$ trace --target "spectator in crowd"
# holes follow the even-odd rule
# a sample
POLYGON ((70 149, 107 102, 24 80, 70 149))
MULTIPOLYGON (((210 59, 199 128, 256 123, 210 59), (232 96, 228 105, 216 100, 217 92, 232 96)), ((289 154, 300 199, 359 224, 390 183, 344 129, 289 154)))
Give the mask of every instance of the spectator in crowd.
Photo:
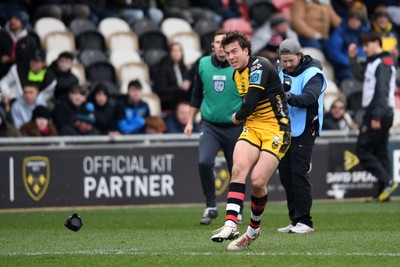
POLYGON ((32 5, 33 9, 32 14, 33 12, 33 21, 37 21, 39 19, 43 17, 51 17, 56 18, 63 21, 67 24, 73 19, 79 17, 88 18, 90 14, 90 7, 86 4, 84 0, 77 0, 73 1, 67 0, 68 1, 62 0, 31 0, 32 5))
POLYGON ((17 97, 11 106, 11 114, 14 125, 18 130, 25 123, 31 120, 32 114, 33 109, 38 105, 37 99, 39 91, 39 88, 37 84, 26 84, 23 88, 23 92, 22 96, 17 97))
POLYGON ((166 125, 162 117, 160 116, 150 116, 146 118, 146 134, 161 134, 165 132, 167 128, 166 129, 166 125))
POLYGON ((278 229, 278 232, 285 233, 310 233, 314 231, 313 221, 311 215, 312 199, 311 186, 308 172, 310 170, 312 154, 315 140, 322 130, 323 122, 323 104, 324 92, 327 85, 325 76, 322 71, 322 66, 320 62, 308 55, 303 54, 300 44, 296 41, 288 39, 281 43, 279 49, 281 69, 279 73, 280 78, 285 90, 288 103, 289 115, 291 124, 292 136, 291 144, 285 155, 280 162, 278 167, 281 183, 284 188, 286 193, 288 212, 291 223, 287 226, 278 229))
POLYGON ((206 10, 212 14, 212 18, 216 23, 220 24, 224 21, 231 18, 238 18, 242 16, 242 14, 240 10, 238 1, 236 0, 228 0, 224 1, 220 0, 208 0, 206 1, 203 0, 199 1, 191 1, 195 3, 191 3, 194 4, 206 11, 206 10))
POLYGON ((147 103, 142 100, 142 86, 139 80, 134 80, 129 82, 127 95, 123 96, 116 104, 116 113, 115 117, 117 124, 117 128, 119 132, 125 135, 130 134, 141 134, 145 133, 146 125, 146 120, 149 115, 149 107, 147 103))
POLYGON ((14 125, 7 120, 7 115, 5 111, 1 106, 0 109, 0 137, 17 137, 21 136, 21 134, 14 126, 14 125))
POLYGON ((32 32, 27 30, 28 23, 28 19, 24 13, 20 11, 15 11, 3 29, 0 30, 0 79, 8 72, 13 64, 22 65, 27 65, 29 62, 29 55, 38 49, 40 46, 39 40, 36 34, 32 32))
POLYGON ((191 87, 190 73, 184 63, 184 58, 182 46, 178 43, 172 43, 169 47, 169 56, 162 60, 159 65, 156 72, 156 79, 154 82, 154 90, 160 98, 162 110, 168 112, 173 110, 180 101, 184 100, 189 101, 191 94, 190 85, 191 87))
POLYGON ((157 7, 155 0, 134 0, 132 1, 118 0, 116 1, 107 1, 107 5, 108 9, 113 11, 118 16, 124 19, 128 24, 132 26, 136 22, 142 19, 146 18, 158 24, 160 23, 164 16, 163 12, 159 9, 157 7))
POLYGON ((95 124, 94 105, 90 102, 86 102, 80 106, 78 111, 75 115, 73 119, 70 123, 65 125, 62 129, 61 134, 65 136, 83 136, 100 135, 100 131, 93 125, 95 124))
POLYGON ((357 142, 356 151, 358 157, 363 167, 378 179, 378 194, 373 197, 374 201, 384 202, 389 200, 391 194, 398 188, 398 184, 394 183, 391 175, 390 162, 388 151, 389 132, 393 122, 394 114, 393 110, 395 101, 394 98, 396 74, 395 60, 390 54, 382 49, 382 40, 380 35, 372 30, 361 35, 360 42, 368 57, 368 61, 366 65, 362 65, 357 60, 357 49, 355 44, 351 44, 348 51, 350 59, 350 65, 356 79, 363 82, 362 106, 365 111, 357 142))
POLYGON ((205 1, 201 0, 202 1, 188 0, 157 0, 157 5, 163 12, 165 17, 177 17, 182 18, 187 21, 192 25, 198 20, 202 18, 207 19, 212 19, 217 22, 220 21, 219 15, 218 17, 215 12, 207 9, 202 8, 205 1))
POLYGON ((47 106, 48 102, 54 98, 54 91, 57 81, 53 72, 46 67, 45 56, 45 52, 42 50, 36 50, 30 57, 29 64, 14 64, 6 75, 0 80, 0 87, 2 88, 4 96, 9 99, 13 99, 22 95, 22 88, 27 84, 37 84, 39 88, 39 94, 37 97, 37 101, 39 104, 47 106))
POLYGON ((331 28, 337 28, 341 22, 341 18, 335 12, 329 0, 295 0, 291 6, 292 24, 292 28, 298 35, 300 44, 304 47, 314 47, 326 54, 328 43, 327 41, 330 35, 331 28))
POLYGON ((272 51, 274 48, 276 53, 278 47, 275 48, 276 44, 279 45, 281 41, 289 38, 290 39, 298 40, 297 33, 292 30, 289 22, 282 13, 278 12, 273 14, 272 14, 271 18, 265 22, 262 26, 255 30, 254 34, 252 38, 252 47, 253 53, 261 56, 265 56, 262 50, 272 51), (277 43, 278 40, 280 41, 278 44, 277 43))
POLYGON ((16 12, 22 12, 24 17, 29 21, 29 13, 31 8, 31 4, 30 1, 22 0, 2 0, 0 3, 0 28, 4 27, 6 24, 10 19, 16 12))
MULTIPOLYGON (((166 133, 184 133, 185 126, 186 126, 189 120, 190 114, 190 106, 189 102, 185 101, 181 101, 183 102, 178 103, 174 111, 167 115, 165 119, 166 127, 166 133)), ((200 132, 200 128, 198 124, 197 123, 193 123, 193 129, 192 131, 196 133, 200 132)))
POLYGON ((358 44, 358 39, 360 35, 368 30, 368 26, 364 22, 368 19, 362 16, 364 15, 358 9, 354 9, 349 12, 347 17, 343 20, 341 25, 333 31, 328 41, 329 47, 327 51, 327 56, 334 68, 334 72, 336 81, 339 85, 344 79, 354 79, 349 65, 348 48, 351 43, 355 43, 357 44, 359 60, 366 60, 366 56, 360 44, 358 44))
POLYGON ((332 104, 329 111, 325 115, 324 113, 323 126, 323 130, 332 130, 349 131, 357 128, 357 126, 352 120, 349 114, 348 113, 347 114, 345 101, 341 99, 336 99, 332 104))
POLYGON ((73 86, 79 84, 78 78, 73 74, 71 70, 73 65, 74 55, 70 52, 61 52, 58 57, 49 67, 50 71, 51 69, 55 75, 57 82, 54 93, 54 97, 55 103, 66 100, 68 96, 69 89, 73 86))
POLYGON ((47 107, 39 105, 35 107, 33 111, 31 120, 21 126, 20 131, 23 136, 57 136, 58 132, 55 126, 51 121, 51 114, 47 107))
POLYGON ((81 106, 86 101, 87 97, 87 90, 85 87, 78 85, 73 85, 69 90, 68 99, 64 101, 60 101, 55 107, 52 112, 53 121, 59 133, 60 133, 63 127, 71 122, 75 116, 77 112, 81 106))
POLYGON ((382 40, 382 47, 383 51, 388 51, 397 61, 399 58, 399 47, 398 36, 399 38, 398 30, 395 26, 390 20, 387 7, 384 5, 378 5, 374 10, 371 20, 371 26, 372 30, 376 32, 381 36, 382 40))
POLYGON ((102 135, 115 135, 120 133, 114 129, 114 109, 115 107, 111 98, 109 91, 103 83, 99 82, 99 83, 95 85, 93 89, 88 98, 88 102, 89 101, 94 104, 95 110, 94 109, 95 119, 95 127, 99 130, 102 135))

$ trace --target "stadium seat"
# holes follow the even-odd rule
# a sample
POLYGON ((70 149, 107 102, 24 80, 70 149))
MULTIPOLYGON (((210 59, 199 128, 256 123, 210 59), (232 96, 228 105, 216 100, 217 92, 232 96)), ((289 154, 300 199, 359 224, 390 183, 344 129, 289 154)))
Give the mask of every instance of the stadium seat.
POLYGON ((155 31, 160 30, 157 24, 154 22, 148 19, 143 19, 134 23, 132 27, 132 31, 136 33, 138 37, 147 32, 151 31, 155 31))
POLYGON ((110 61, 116 70, 120 68, 123 65, 129 63, 141 63, 142 61, 140 56, 137 51, 129 50, 117 50, 112 52, 110 55, 110 61))
POLYGON ((220 29, 219 25, 213 21, 208 19, 201 19, 197 21, 196 21, 193 27, 193 30, 198 34, 200 39, 201 49, 203 50, 204 54, 210 54, 212 51, 211 43, 212 43, 214 35, 214 33, 220 29))
POLYGON ((55 49, 53 50, 47 51, 46 54, 46 62, 48 66, 52 64, 51 63, 57 59, 59 55, 60 54, 65 51, 61 50, 55 49))
POLYGON ((196 49, 200 51, 201 49, 200 39, 197 33, 195 32, 181 32, 175 34, 170 37, 170 42, 176 42, 181 44, 184 50, 187 48, 196 49))
POLYGON ((163 33, 167 38, 168 39, 173 35, 177 33, 184 32, 192 32, 192 28, 190 24, 186 20, 179 18, 174 17, 170 17, 163 20, 160 27, 163 33))
POLYGON ((85 67, 85 68, 94 63, 101 62, 108 62, 108 59, 106 53, 100 50, 94 49, 88 49, 81 51, 78 55, 79 62, 85 67))
POLYGON ((89 49, 95 49, 103 51, 106 51, 106 46, 104 37, 101 33, 96 30, 94 31, 89 31, 83 32, 79 34, 75 37, 76 47, 77 50, 81 51, 89 49))
POLYGON ((266 21, 270 19, 271 15, 275 12, 276 12, 276 9, 272 3, 264 1, 253 1, 253 3, 249 4, 248 3, 249 17, 250 20, 256 28, 262 26, 266 21))
POLYGON ((129 63, 121 65, 120 67, 116 69, 117 73, 117 79, 121 82, 137 79, 142 79, 146 81, 150 81, 150 75, 148 66, 144 63, 138 62, 139 63, 134 62, 136 63, 129 63))
POLYGON ((124 20, 120 18, 112 17, 108 17, 110 18, 105 18, 101 20, 98 26, 99 31, 104 37, 107 41, 107 38, 114 33, 119 32, 130 32, 130 28, 128 23, 124 20))
POLYGON ((188 69, 191 69, 194 63, 196 63, 198 59, 202 56, 202 52, 200 50, 188 47, 184 48, 184 63, 188 69))
POLYGON ((144 53, 148 50, 156 48, 157 49, 159 49, 167 51, 168 49, 168 42, 166 37, 161 31, 157 30, 158 31, 151 31, 144 33, 143 34, 139 36, 139 46, 140 50, 144 53))
POLYGON ((82 64, 75 62, 73 65, 71 70, 74 75, 78 78, 80 86, 81 85, 85 85, 87 81, 86 78, 85 70, 82 64))
POLYGON ((150 111, 150 115, 153 116, 160 116, 162 113, 161 107, 161 103, 158 95, 154 93, 147 93, 142 95, 142 99, 148 104, 150 111))
POLYGON ((116 87, 117 83, 116 73, 114 68, 111 63, 107 62, 95 62, 97 63, 92 63, 92 64, 85 68, 85 72, 87 80, 88 81, 92 83, 99 81, 106 82, 110 83, 114 85, 113 93, 119 93, 119 89, 116 87))
POLYGON ((238 30, 245 33, 250 40, 253 34, 253 30, 252 27, 249 22, 245 20, 242 18, 229 18, 231 19, 226 19, 222 24, 222 29, 227 30, 238 30))
POLYGON ((48 33, 45 37, 43 41, 42 46, 46 51, 56 50, 59 51, 67 51, 74 52, 75 50, 75 40, 74 36, 71 32, 63 31, 56 31, 54 32, 48 33))
POLYGON ((46 35, 52 32, 68 31, 64 23, 60 20, 55 18, 49 17, 44 17, 37 20, 34 26, 34 30, 39 37, 42 45, 46 35))
POLYGON ((70 31, 75 37, 84 32, 91 31, 97 31, 97 27, 96 26, 91 20, 84 18, 76 18, 72 20, 69 25, 69 29, 70 31))
POLYGON ((312 47, 302 47, 302 50, 303 54, 308 55, 315 59, 319 60, 322 64, 326 62, 327 60, 323 52, 320 50, 316 48, 312 47))
POLYGON ((139 44, 137 35, 133 32, 116 32, 118 33, 111 34, 106 41, 107 47, 109 49, 112 54, 113 51, 120 50, 131 50, 138 51, 139 49, 139 44))
POLYGON ((164 49, 152 48, 153 49, 149 49, 144 53, 143 58, 144 61, 150 68, 155 65, 159 63, 162 59, 168 55, 168 52, 165 50, 164 49))

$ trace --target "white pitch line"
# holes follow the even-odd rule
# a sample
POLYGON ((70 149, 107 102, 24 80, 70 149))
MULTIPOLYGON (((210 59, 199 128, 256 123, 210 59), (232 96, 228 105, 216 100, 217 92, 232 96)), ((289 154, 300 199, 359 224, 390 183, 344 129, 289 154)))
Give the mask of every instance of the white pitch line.
POLYGON ((229 255, 250 256, 300 256, 321 257, 319 256, 328 257, 335 257, 339 256, 344 257, 360 256, 375 257, 400 257, 400 253, 392 253, 380 252, 376 253, 364 252, 340 253, 318 252, 287 252, 289 253, 283 252, 223 252, 184 252, 180 253, 152 252, 139 251, 138 249, 132 249, 130 250, 97 250, 75 251, 64 251, 52 252, 48 251, 38 252, 10 252, 8 253, 4 252, 0 253, 0 256, 32 256, 55 255, 164 255, 166 256, 180 254, 178 255, 193 256, 217 256, 223 254, 229 255))

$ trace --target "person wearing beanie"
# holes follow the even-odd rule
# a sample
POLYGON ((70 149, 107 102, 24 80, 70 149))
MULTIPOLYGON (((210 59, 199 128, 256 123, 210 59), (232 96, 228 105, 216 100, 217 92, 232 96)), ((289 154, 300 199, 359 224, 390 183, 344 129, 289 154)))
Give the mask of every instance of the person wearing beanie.
POLYGON ((100 135, 100 131, 94 126, 96 120, 94 113, 95 108, 92 102, 86 102, 81 106, 76 114, 74 119, 68 124, 63 127, 60 133, 65 136, 71 136, 92 135, 100 135))
POLYGON ((292 133, 291 145, 285 155, 280 162, 278 167, 281 184, 284 188, 286 193, 288 212, 290 224, 277 230, 281 233, 293 233, 302 234, 314 232, 313 220, 311 216, 312 198, 311 187, 309 176, 313 147, 316 139, 322 131, 324 106, 323 105, 324 94, 327 84, 325 76, 322 70, 322 63, 308 55, 303 54, 302 49, 298 41, 286 39, 279 46, 280 63, 281 67, 279 72, 279 76, 285 90, 292 133))
POLYGON ((27 30, 28 22, 27 16, 24 12, 18 11, 13 13, 13 14, 9 20, 6 24, 5 27, 0 30, 0 78, 7 74, 13 64, 27 65, 29 61, 29 56, 31 52, 36 50, 40 48, 40 42, 38 36, 34 32, 27 30))
POLYGON ((101 134, 106 135, 117 135, 120 133, 114 129, 114 120, 115 122, 114 110, 115 104, 110 100, 111 96, 107 87, 100 81, 99 83, 95 85, 87 100, 94 104, 95 108, 94 112, 96 121, 95 122, 95 126, 100 130, 101 134))
POLYGON ((32 117, 30 121, 21 126, 20 131, 23 136, 58 136, 58 131, 54 125, 51 121, 51 117, 50 112, 45 106, 40 105, 36 106, 32 113, 32 117))

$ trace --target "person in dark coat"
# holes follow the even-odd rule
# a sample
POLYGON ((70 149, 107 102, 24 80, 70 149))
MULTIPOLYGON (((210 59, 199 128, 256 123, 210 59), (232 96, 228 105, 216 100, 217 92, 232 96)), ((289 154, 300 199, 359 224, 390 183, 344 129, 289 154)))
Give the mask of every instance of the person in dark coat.
MULTIPOLYGON (((184 133, 184 130, 188 122, 190 114, 190 106, 189 102, 183 101, 177 105, 177 106, 173 112, 168 115, 165 119, 166 128, 167 128, 165 133, 184 133)), ((193 128, 192 133, 196 133, 200 132, 200 125, 196 123, 193 123, 193 128)))
POLYGON ((75 85, 79 84, 78 78, 73 74, 71 70, 73 65, 74 55, 70 52, 62 52, 54 62, 50 65, 49 69, 52 70, 56 77, 57 82, 54 93, 55 102, 59 102, 61 98, 66 99, 68 98, 68 93, 70 88, 75 85))
POLYGON ((109 135, 114 135, 119 131, 113 131, 115 119, 114 112, 115 105, 113 103, 110 98, 110 94, 107 88, 103 83, 98 83, 94 88, 90 95, 89 94, 88 100, 94 104, 95 110, 94 112, 96 121, 95 122, 95 126, 100 130, 101 134, 106 135, 111 134, 109 135))
POLYGON ((20 132, 15 128, 13 124, 8 121, 7 118, 6 113, 2 107, 0 107, 0 137, 17 137, 21 136, 20 132))

